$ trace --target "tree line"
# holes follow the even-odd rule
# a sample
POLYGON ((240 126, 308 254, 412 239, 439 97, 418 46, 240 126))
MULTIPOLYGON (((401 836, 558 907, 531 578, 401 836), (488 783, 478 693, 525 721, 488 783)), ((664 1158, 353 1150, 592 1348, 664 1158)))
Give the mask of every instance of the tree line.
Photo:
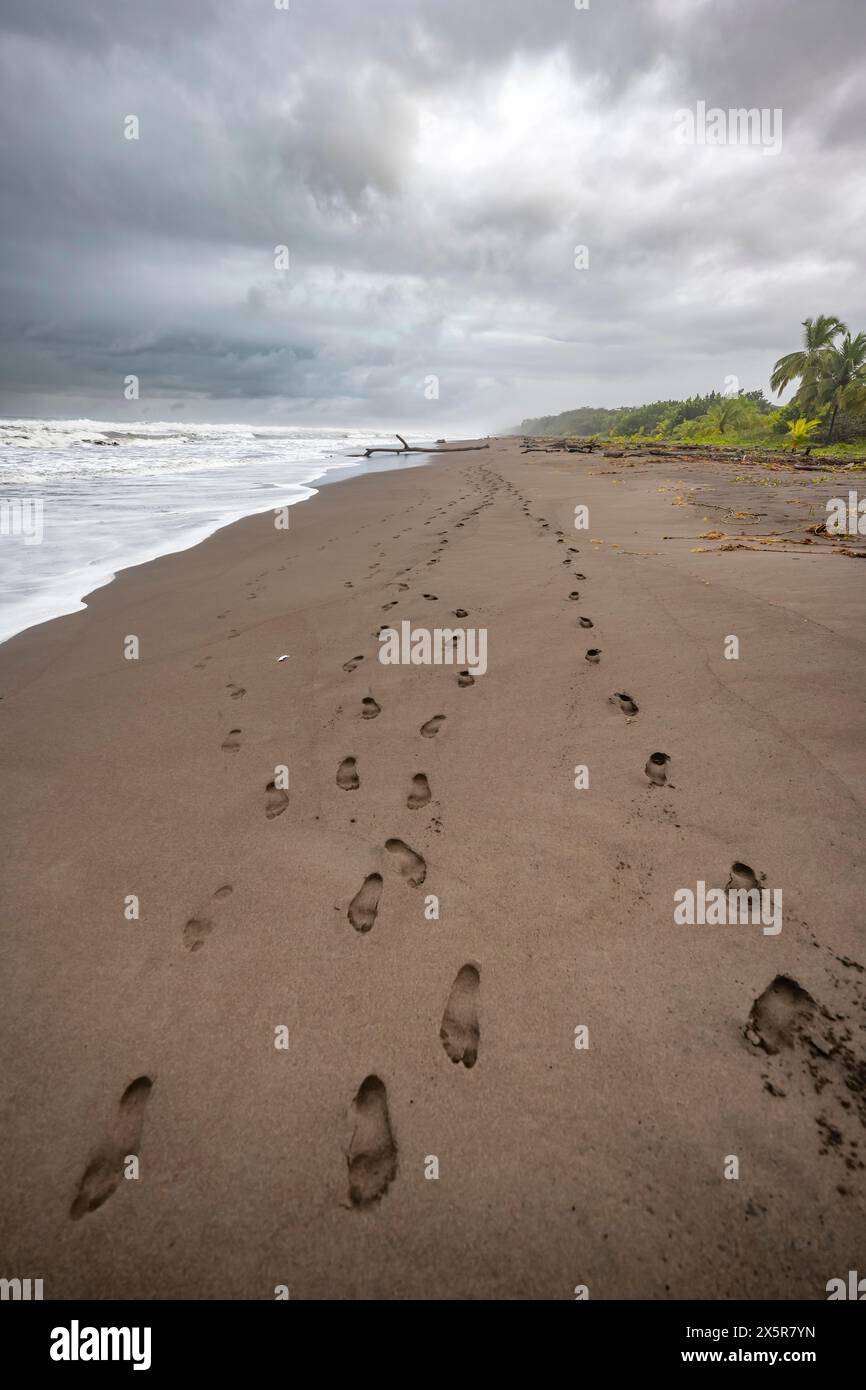
POLYGON ((821 315, 803 321, 802 347, 779 358, 771 373, 770 389, 777 396, 795 382, 797 391, 785 405, 774 405, 761 390, 726 392, 713 391, 681 400, 661 400, 642 405, 613 408, 583 407, 557 414, 523 420, 517 432, 525 434, 692 439, 729 438, 734 441, 768 435, 784 436, 784 442, 795 448, 807 443, 866 440, 866 333, 853 334, 837 316, 821 315))

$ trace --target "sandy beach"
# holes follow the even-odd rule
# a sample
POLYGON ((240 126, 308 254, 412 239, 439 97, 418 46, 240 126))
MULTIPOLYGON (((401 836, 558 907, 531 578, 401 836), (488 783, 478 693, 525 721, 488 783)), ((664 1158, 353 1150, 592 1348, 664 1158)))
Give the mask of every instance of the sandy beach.
POLYGON ((293 1299, 573 1299, 581 1287, 594 1299, 822 1299, 828 1280, 862 1266, 866 1219, 866 985, 863 916, 865 566, 806 532, 848 483, 744 465, 522 454, 515 438, 412 469, 345 479, 291 510, 288 531, 263 514, 230 526, 194 549, 122 573, 80 612, 28 631, 0 647, 4 836, 0 1239, 7 1268, 45 1280, 45 1298, 272 1299, 282 1285, 293 1299), (406 620, 416 628, 484 630, 488 667, 469 684, 454 665, 382 665, 378 630, 406 620), (676 890, 723 889, 733 884, 782 891, 781 925, 675 923, 676 890), (670 757, 657 784, 644 771, 654 751, 670 757), (588 507, 589 527, 575 530, 575 506, 588 507))

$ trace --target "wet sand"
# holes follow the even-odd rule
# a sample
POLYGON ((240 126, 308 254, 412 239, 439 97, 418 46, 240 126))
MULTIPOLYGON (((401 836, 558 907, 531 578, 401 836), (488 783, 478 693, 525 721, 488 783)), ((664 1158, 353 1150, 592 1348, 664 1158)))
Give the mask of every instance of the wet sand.
POLYGON ((416 469, 345 479, 292 510, 288 532, 260 515, 226 529, 193 550, 124 572, 79 612, 0 646, 4 830, 0 1240, 5 1276, 44 1278, 46 1298, 272 1298, 280 1285, 294 1298, 571 1298, 580 1284, 595 1298, 824 1298, 826 1281, 863 1266, 866 1196, 866 951, 863 940, 865 566, 823 543, 797 545, 844 484, 755 468, 523 454, 513 439, 416 469), (419 627, 485 629, 489 669, 463 685, 454 666, 381 665, 377 630, 404 619, 419 627), (726 887, 736 862, 783 895, 783 926, 675 924, 675 891, 726 887), (650 784, 644 766, 653 751, 669 755, 664 784, 650 784), (751 548, 719 553, 710 528, 751 548), (574 506, 589 506, 589 529, 574 530, 574 506), (747 538, 788 528, 785 538, 765 545, 747 538), (126 1155, 138 1157, 139 1179, 123 1178, 126 1155), (140 659, 123 658, 128 636, 139 639, 140 659))

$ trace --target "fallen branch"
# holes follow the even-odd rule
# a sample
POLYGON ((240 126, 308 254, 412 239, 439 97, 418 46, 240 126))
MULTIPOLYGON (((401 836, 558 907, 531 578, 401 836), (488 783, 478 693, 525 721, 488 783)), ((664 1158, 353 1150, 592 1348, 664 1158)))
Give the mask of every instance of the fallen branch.
POLYGON ((466 446, 460 446, 442 449, 437 447, 409 445, 403 437, 395 432, 396 437, 400 442, 402 448, 396 448, 392 446, 368 446, 362 454, 353 454, 348 456, 369 458, 373 454, 378 452, 389 453, 398 455, 410 452, 430 453, 435 454, 489 449, 489 444, 485 444, 466 446))

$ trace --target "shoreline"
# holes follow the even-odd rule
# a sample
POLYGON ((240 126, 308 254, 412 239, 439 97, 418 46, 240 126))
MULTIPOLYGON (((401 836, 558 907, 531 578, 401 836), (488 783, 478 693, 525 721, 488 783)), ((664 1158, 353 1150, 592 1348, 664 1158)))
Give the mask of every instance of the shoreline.
POLYGON ((856 563, 818 547, 789 554, 747 540, 803 522, 824 498, 807 479, 715 464, 520 455, 516 437, 427 466, 344 476, 292 510, 288 532, 250 515, 195 546, 122 571, 80 611, 24 631, 0 646, 0 717, 6 769, 4 895, 8 961, 2 1017, 2 1240, 11 1269, 39 1272, 48 1298, 270 1298, 280 1283, 296 1298, 571 1299, 581 1283, 593 1298, 824 1298, 826 1281, 856 1267, 864 1235, 864 957, 859 927, 865 761, 861 681, 865 601, 856 563), (675 924, 675 891, 723 887, 736 864, 785 897, 781 932, 765 936, 759 924, 675 924), (377 629, 406 620, 418 627, 485 629, 487 670, 462 687, 455 667, 380 663, 377 629), (749 550, 723 553, 697 537, 721 517, 749 550), (650 786, 643 765, 657 748, 672 758, 667 783, 650 786), (120 1178, 118 1154, 139 1155, 139 1181, 120 1178), (590 528, 574 531, 575 505, 589 506, 590 528), (140 640, 139 660, 123 659, 128 636, 140 640), (729 634, 739 637, 739 659, 723 655, 729 634))
MULTIPOLYGON (((389 471, 393 466, 414 467, 423 466, 431 457, 426 454, 414 456, 412 461, 397 466, 361 459, 356 466, 348 462, 333 464, 292 482, 291 486, 301 491, 302 495, 294 495, 286 501, 278 501, 251 510, 231 511, 214 521, 191 527, 178 535, 163 549, 163 543, 154 541, 156 548, 152 553, 142 555, 114 568, 109 557, 103 561, 99 572, 104 576, 80 595, 69 593, 69 598, 58 596, 56 603, 49 603, 45 594, 45 607, 69 604, 79 605, 50 612, 5 637, 0 637, 0 646, 22 633, 59 618, 84 610, 91 595, 112 582, 125 570, 138 567, 167 556, 195 548, 219 531, 251 516, 264 514, 285 507, 293 507, 314 497, 320 488, 331 482, 341 481, 343 469, 348 476, 359 476, 371 471, 389 471)), ((159 480, 163 483, 173 477, 169 473, 159 480)), ((73 587, 77 590, 83 580, 82 576, 73 587)), ((311 458, 310 468, 320 461, 311 458)), ((67 577, 80 571, 70 571, 67 577)))

